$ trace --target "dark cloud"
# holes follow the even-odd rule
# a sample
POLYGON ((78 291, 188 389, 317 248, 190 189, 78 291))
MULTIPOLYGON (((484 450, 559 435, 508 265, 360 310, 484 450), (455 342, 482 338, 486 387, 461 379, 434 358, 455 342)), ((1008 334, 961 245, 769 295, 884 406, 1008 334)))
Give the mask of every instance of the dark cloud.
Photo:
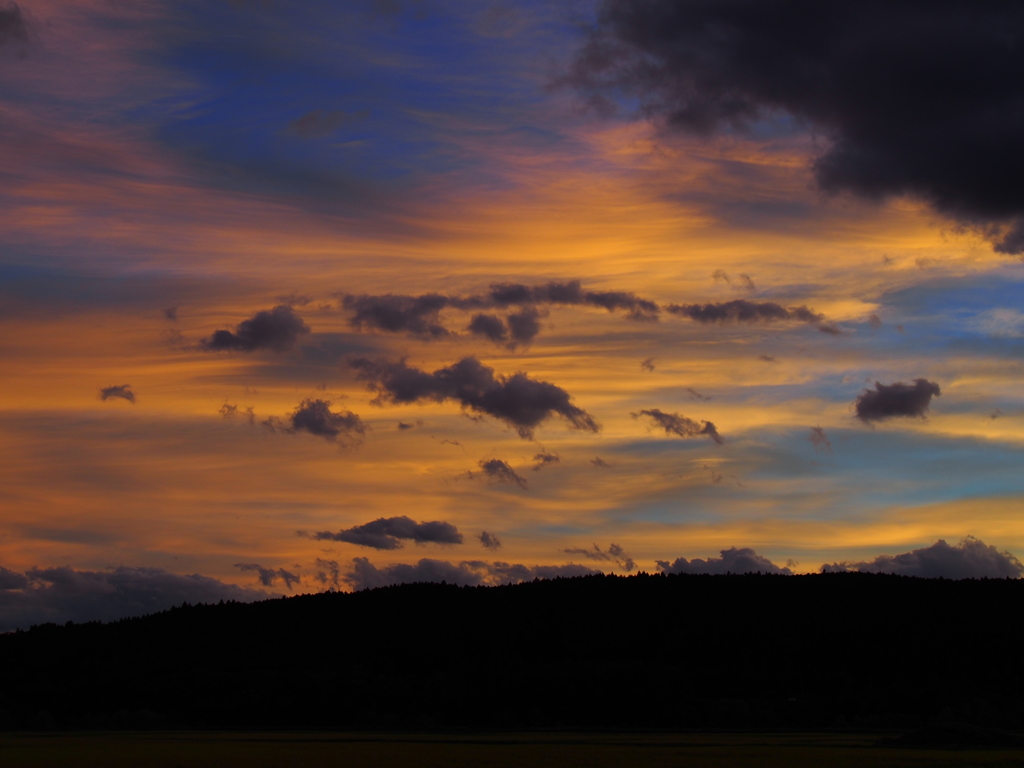
POLYGON ((643 415, 650 417, 654 423, 663 428, 667 434, 672 434, 683 438, 701 435, 706 435, 720 445, 724 442, 713 423, 708 421, 697 422, 679 414, 665 413, 659 409, 655 408, 632 413, 632 418, 637 419, 643 415))
POLYGON ((585 296, 586 304, 601 307, 611 312, 618 310, 626 310, 628 318, 639 321, 652 322, 658 320, 659 306, 652 301, 639 298, 632 293, 622 292, 587 292, 585 296))
POLYGON ((135 405, 136 399, 135 393, 132 391, 130 383, 122 385, 115 385, 100 389, 100 399, 103 401, 113 398, 117 398, 126 400, 135 405))
POLYGON ((339 541, 382 550, 391 550, 403 548, 403 540, 413 541, 418 544, 430 543, 445 544, 463 544, 463 537, 454 525, 441 521, 434 521, 417 523, 406 515, 388 518, 379 518, 373 521, 334 533, 327 531, 316 532, 312 537, 317 540, 339 541))
POLYGON ((929 408, 933 396, 941 396, 939 385, 922 378, 914 380, 913 384, 898 382, 887 386, 876 381, 874 390, 866 389, 857 398, 855 402, 856 417, 866 423, 896 417, 924 417, 929 408))
POLYGON ((254 563, 236 563, 235 566, 243 571, 256 571, 259 584, 269 587, 274 585, 279 578, 284 582, 290 591, 293 583, 300 583, 300 577, 282 568, 276 569, 265 568, 258 564, 254 563))
POLYGON ((825 152, 813 163, 818 186, 829 192, 846 191, 870 199, 908 195, 924 200, 940 213, 981 230, 1000 252, 1024 252, 1024 157, 1018 141, 1024 130, 1024 7, 1014 2, 919 2, 915 0, 842 0, 814 5, 798 0, 711 2, 704 0, 603 0, 590 38, 577 55, 569 79, 596 106, 608 111, 618 96, 639 100, 641 113, 676 129, 700 135, 747 129, 786 114, 827 140, 825 152))
POLYGON ((816 450, 828 453, 832 453, 832 446, 823 428, 819 426, 810 427, 810 432, 807 439, 809 440, 816 450))
POLYGON ((640 366, 641 369, 647 372, 655 372, 655 362, 656 358, 650 357, 641 361, 640 366))
POLYGON ((584 291, 578 280, 564 283, 552 282, 539 285, 512 283, 493 283, 485 295, 457 296, 434 293, 419 295, 342 295, 342 308, 351 313, 350 322, 353 328, 407 334, 423 339, 449 337, 454 333, 443 325, 440 313, 446 309, 466 311, 519 307, 519 312, 510 312, 504 320, 497 315, 479 312, 472 317, 467 330, 471 333, 511 347, 529 344, 540 331, 539 319, 545 315, 539 307, 554 305, 597 306, 612 312, 622 310, 632 320, 656 320, 660 309, 655 302, 641 298, 630 292, 606 292, 584 291))
POLYGON ((28 31, 20 7, 14 2, 5 7, 0 5, 0 46, 13 42, 19 42, 24 43, 28 41, 28 31))
POLYGON ((554 282, 532 286, 516 283, 496 283, 491 285, 487 298, 494 306, 505 307, 512 305, 542 305, 546 304, 565 305, 582 305, 587 303, 586 297, 579 280, 562 283, 554 282))
POLYGON ((477 537, 484 548, 493 551, 501 548, 502 544, 497 536, 486 531, 482 531, 478 537, 477 537))
POLYGON ((483 365, 474 357, 467 357, 452 365, 430 373, 408 366, 404 361, 392 362, 359 358, 350 362, 360 378, 368 383, 370 389, 379 393, 377 400, 399 404, 430 400, 437 402, 453 399, 468 410, 492 416, 512 427, 524 438, 532 438, 534 429, 552 416, 559 415, 574 429, 596 432, 601 428, 585 411, 572 404, 570 395, 558 386, 529 378, 527 374, 519 372, 506 376, 495 377, 493 369, 483 365))
POLYGON ((534 455, 533 459, 534 463, 532 470, 537 471, 551 464, 560 462, 560 457, 558 454, 545 452, 541 452, 534 455))
POLYGON ((467 330, 476 335, 482 336, 496 343, 506 344, 510 349, 514 349, 518 346, 526 346, 537 336, 541 328, 539 319, 544 315, 534 307, 528 306, 517 312, 509 313, 505 321, 496 315, 480 313, 473 316, 467 330))
POLYGON ((882 327, 883 323, 880 317, 876 314, 871 314, 869 317, 869 324, 872 329, 876 330, 882 327))
POLYGON ((582 556, 587 559, 596 561, 615 562, 624 572, 631 572, 636 566, 634 560, 626 554, 621 546, 613 543, 607 550, 603 550, 595 543, 592 548, 569 548, 562 550, 566 554, 582 556))
MULTIPOLYGON (((0 591, 24 589, 30 585, 30 581, 28 577, 21 573, 15 572, 0 566, 0 591)), ((1 628, 0 631, 6 631, 1 628)))
POLYGON ((764 362, 773 363, 778 361, 774 356, 765 355, 761 355, 757 358, 764 362))
POLYGON ((685 390, 692 400, 698 400, 707 401, 713 399, 711 396, 706 396, 692 388, 687 387, 685 390))
POLYGON ((397 429, 401 431, 406 431, 414 428, 415 425, 399 421, 397 425, 397 429))
POLYGON ((793 575, 790 567, 779 567, 766 558, 757 554, 752 548, 732 548, 720 551, 721 558, 710 557, 706 560, 696 559, 688 561, 684 558, 679 558, 672 562, 657 560, 657 565, 663 573, 725 574, 730 573, 736 574, 757 572, 771 574, 780 574, 793 575))
POLYGON ((591 575, 599 572, 586 566, 574 564, 550 566, 530 566, 500 562, 489 563, 482 561, 463 561, 457 564, 449 562, 425 558, 414 564, 392 564, 378 568, 364 558, 353 558, 351 570, 342 578, 356 590, 360 590, 406 583, 439 582, 462 586, 496 585, 531 581, 536 578, 545 579, 591 575))
POLYGON ((962 579, 967 578, 1024 578, 1024 565, 1010 552, 1000 552, 995 548, 973 537, 967 537, 955 546, 950 546, 943 540, 939 540, 932 546, 897 555, 880 555, 872 561, 836 563, 822 566, 822 572, 837 572, 854 571, 876 573, 887 573, 928 578, 962 579))
MULTIPOLYGON (((516 473, 512 467, 505 461, 498 459, 493 459, 489 460, 482 460, 478 463, 481 469, 481 473, 488 479, 498 482, 517 485, 522 488, 527 488, 527 483, 526 479, 516 473)), ((474 477, 477 473, 469 472, 469 476, 474 477)))
POLYGON ((595 457, 589 461, 592 465, 598 468, 608 468, 611 466, 607 462, 599 457, 595 457))
POLYGON ((441 324, 440 312, 452 304, 452 298, 439 294, 428 294, 416 296, 386 294, 381 296, 361 295, 345 295, 342 299, 342 307, 351 313, 350 323, 354 329, 368 329, 394 333, 405 333, 424 339, 434 339, 448 336, 452 333, 441 324))
POLYGON ((183 603, 215 603, 221 600, 252 601, 268 597, 265 593, 228 584, 207 576, 175 574, 158 568, 136 568, 123 566, 107 571, 81 571, 66 567, 32 569, 22 574, 0 567, 0 632, 28 628, 33 624, 96 621, 110 621, 162 611, 183 603))
POLYGON ((303 400, 291 417, 292 430, 305 431, 332 441, 341 436, 353 440, 357 440, 364 435, 367 429, 358 415, 346 410, 335 412, 330 411, 331 401, 316 399, 303 400))
POLYGON ((756 302, 740 299, 726 302, 699 304, 668 304, 664 309, 671 314, 689 319, 703 324, 758 323, 768 323, 778 321, 792 321, 816 324, 823 333, 838 334, 840 330, 828 322, 824 315, 817 313, 805 306, 795 307, 786 307, 775 302, 756 302))
POLYGON ((265 349, 280 352, 290 349, 296 342, 299 336, 310 332, 309 328, 290 306, 280 305, 270 310, 259 311, 253 317, 243 321, 237 326, 235 332, 217 329, 211 337, 202 340, 203 347, 212 351, 219 351, 223 350, 248 352, 265 349))
POLYGON ((496 343, 505 343, 508 338, 508 331, 503 320, 495 315, 480 313, 473 316, 467 330, 476 335, 482 336, 496 343))
POLYGON ((526 307, 516 313, 511 313, 507 316, 507 320, 511 342, 511 346, 528 345, 539 333, 541 328, 539 320, 542 315, 540 311, 533 307, 526 307))
POLYGON ((163 309, 164 316, 167 320, 176 321, 178 318, 178 307, 174 306, 163 309))

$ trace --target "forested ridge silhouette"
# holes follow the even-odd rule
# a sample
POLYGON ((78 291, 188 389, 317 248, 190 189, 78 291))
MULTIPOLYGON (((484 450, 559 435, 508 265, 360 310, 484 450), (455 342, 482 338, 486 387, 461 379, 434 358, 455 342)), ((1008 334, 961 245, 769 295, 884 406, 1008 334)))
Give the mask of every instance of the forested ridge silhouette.
POLYGON ((321 593, 259 602, 186 606, 122 622, 39 626, 1 636, 0 722, 6 727, 151 727, 453 728, 462 727, 822 728, 839 727, 914 728, 938 721, 1019 730, 1023 720, 1021 640, 1024 623, 1024 580, 936 580, 871 574, 845 573, 798 576, 734 575, 676 575, 592 576, 491 587, 411 584, 351 593, 321 593))

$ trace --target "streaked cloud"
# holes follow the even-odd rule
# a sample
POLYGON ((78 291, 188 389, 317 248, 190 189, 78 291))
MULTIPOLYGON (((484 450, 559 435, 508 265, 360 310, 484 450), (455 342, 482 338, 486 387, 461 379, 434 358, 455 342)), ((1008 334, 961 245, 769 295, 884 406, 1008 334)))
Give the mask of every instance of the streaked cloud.
POLYGON ((391 550, 403 548, 403 540, 408 540, 416 543, 459 544, 463 543, 463 537, 454 525, 441 521, 434 521, 417 523, 406 515, 379 519, 336 532, 319 531, 311 535, 314 540, 344 542, 381 550, 391 550))

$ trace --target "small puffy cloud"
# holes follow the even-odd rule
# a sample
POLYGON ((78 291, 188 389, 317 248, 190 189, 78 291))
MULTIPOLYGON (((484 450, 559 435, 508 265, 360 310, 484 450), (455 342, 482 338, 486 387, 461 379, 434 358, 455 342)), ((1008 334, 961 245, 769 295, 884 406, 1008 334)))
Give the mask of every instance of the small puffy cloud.
POLYGON ((498 537, 495 535, 486 531, 482 531, 477 538, 485 549, 492 550, 500 549, 502 545, 498 537))
POLYGON ((351 569, 342 577, 355 590, 360 590, 409 583, 444 583, 461 586, 474 586, 518 583, 538 578, 542 579, 565 578, 595 574, 599 572, 586 566, 574 564, 547 566, 530 566, 500 562, 464 561, 457 564, 446 561, 424 558, 413 564, 391 564, 378 568, 365 558, 353 558, 351 569))
POLYGON ((655 407, 654 409, 645 409, 631 414, 635 420, 644 415, 650 417, 654 423, 663 428, 666 434, 675 435, 682 438, 704 435, 708 436, 715 442, 721 445, 724 441, 713 423, 708 421, 698 422, 676 413, 666 413, 655 407))
POLYGON ((909 384, 898 382, 887 386, 876 381, 874 390, 866 389, 856 398, 855 405, 856 417, 865 423, 897 417, 924 417, 928 410, 933 396, 941 396, 939 384, 920 378, 909 384))
POLYGON ((810 432, 807 439, 814 446, 815 450, 828 453, 832 453, 832 446, 823 428, 819 426, 810 427, 810 432))
POLYGON ((215 603, 225 599, 247 602, 268 597, 266 593, 229 584, 207 576, 177 574, 158 568, 138 568, 121 566, 107 571, 81 571, 66 567, 34 569, 20 573, 0 567, 0 632, 28 628, 33 624, 96 621, 110 621, 162 611, 183 603, 215 603))
POLYGON ((1021 578, 1024 574, 1024 565, 1013 555, 1006 551, 1002 552, 974 537, 967 537, 954 547, 949 545, 942 539, 931 546, 896 555, 880 555, 872 561, 835 563, 822 566, 822 572, 828 573, 852 571, 871 573, 883 573, 930 578, 962 579, 969 578, 1021 578))
POLYGON ((243 571, 253 571, 257 573, 258 580, 261 585, 269 587, 274 585, 279 578, 284 582, 290 591, 293 583, 300 583, 300 577, 282 568, 274 569, 264 567, 256 563, 236 563, 234 566, 243 571))
POLYGON ((594 466, 602 469, 609 468, 611 465, 600 457, 595 457, 589 461, 594 466))
POLYGON ((286 351, 294 346, 300 335, 309 333, 310 329, 291 307, 286 305, 279 305, 270 310, 259 311, 253 317, 241 322, 234 331, 216 330, 212 336, 202 340, 202 346, 209 351, 237 351, 250 352, 264 349, 279 352, 286 351))
POLYGON ((505 343, 508 338, 508 331, 503 320, 495 315, 482 313, 478 313, 472 317, 471 321, 467 329, 470 333, 484 337, 495 343, 505 343))
POLYGON ((567 554, 581 556, 589 560, 613 562, 625 572, 631 572, 635 567, 635 562, 623 549, 620 545, 612 543, 607 550, 602 550, 596 543, 590 548, 568 548, 561 551, 567 554))
POLYGON ((335 412, 330 411, 331 401, 316 399, 305 399, 291 416, 292 429, 296 431, 305 431, 331 441, 336 440, 339 436, 355 440, 364 435, 367 429, 358 415, 346 410, 335 412))
POLYGON ((641 361, 640 366, 641 370, 648 372, 655 372, 655 362, 656 358, 650 357, 641 361))
POLYGON ((473 477, 477 474, 481 474, 485 477, 493 481, 503 483, 517 485, 523 489, 527 489, 527 481, 515 472, 513 468, 505 461, 498 459, 491 459, 489 460, 481 460, 479 464, 481 472, 477 473, 470 472, 468 476, 473 477))
POLYGON ((178 309, 177 305, 172 307, 169 307, 162 310, 164 316, 167 320, 174 321, 178 320, 178 309))
POLYGON ((454 525, 443 521, 417 522, 406 516, 398 516, 389 518, 379 518, 371 522, 336 532, 323 531, 313 534, 313 539, 320 540, 339 541, 382 550, 391 550, 403 548, 403 540, 412 541, 418 544, 430 543, 445 544, 461 544, 464 538, 454 525))
POLYGON ((573 429, 597 432, 600 428, 590 415, 572 403, 570 394, 554 384, 533 379, 521 372, 505 376, 495 376, 493 369, 483 365, 474 357, 467 357, 452 365, 429 373, 407 365, 404 360, 393 362, 360 358, 351 362, 359 378, 367 382, 370 389, 378 393, 377 400, 399 404, 427 401, 442 402, 448 400, 456 401, 466 409, 491 416, 514 428, 523 439, 532 438, 535 427, 557 414, 573 429))
POLYGON ((732 548, 720 551, 721 558, 710 557, 706 560, 696 558, 689 561, 681 557, 672 562, 659 560, 655 561, 661 572, 669 574, 690 573, 695 574, 758 573, 793 575, 790 567, 779 567, 766 558, 757 554, 752 548, 732 548))
POLYGON ((510 338, 510 346, 514 347, 518 345, 526 346, 530 344, 539 333, 541 328, 539 321, 542 316, 541 312, 533 307, 525 307, 521 311, 508 314, 507 320, 510 338))
POLYGON ((119 399, 123 399, 135 405, 136 399, 135 393, 132 390, 130 384, 110 386, 100 389, 99 397, 103 401, 114 398, 119 399))

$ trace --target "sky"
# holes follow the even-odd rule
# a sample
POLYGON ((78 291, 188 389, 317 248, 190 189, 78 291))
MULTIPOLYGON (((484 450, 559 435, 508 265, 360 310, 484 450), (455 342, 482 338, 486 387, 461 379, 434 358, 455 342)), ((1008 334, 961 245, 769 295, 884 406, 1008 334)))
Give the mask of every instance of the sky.
POLYGON ((240 599, 428 579, 479 585, 570 574, 749 569, 800 574, 840 568, 951 576, 1020 576, 1024 544, 1024 302, 1024 195, 1018 182, 1024 167, 1024 11, 1012 2, 837 2, 826 7, 789 0, 362 1, 28 0, 0 5, 0 631, 42 620, 111 618, 191 600, 240 599))

